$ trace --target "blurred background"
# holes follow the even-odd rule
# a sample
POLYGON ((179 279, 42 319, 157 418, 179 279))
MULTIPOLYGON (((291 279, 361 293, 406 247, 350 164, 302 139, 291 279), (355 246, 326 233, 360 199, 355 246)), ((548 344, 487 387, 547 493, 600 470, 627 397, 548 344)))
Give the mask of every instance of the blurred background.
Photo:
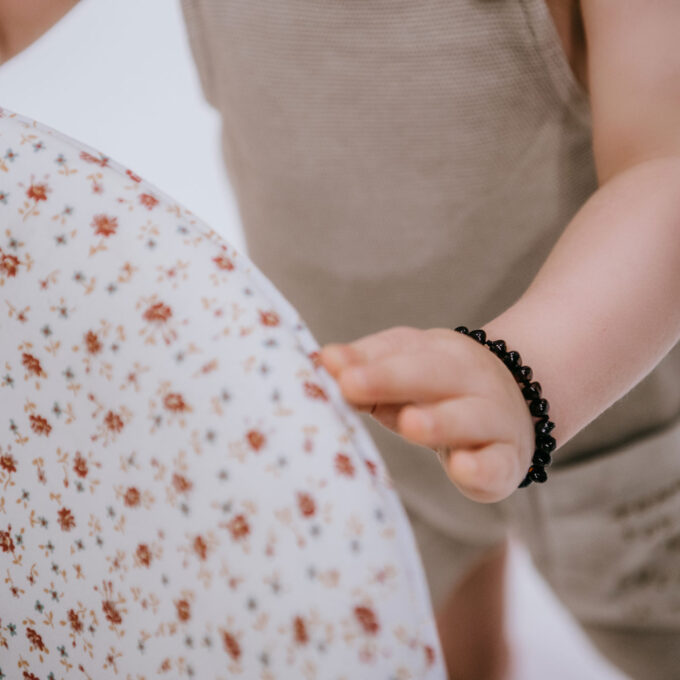
MULTIPOLYGON (((220 157, 218 114, 204 101, 187 41, 178 0, 82 0, 63 19, 23 52, 0 66, 0 106, 38 120, 96 148, 152 182, 200 217, 242 252, 247 254, 235 201, 220 157)), ((523 546, 513 543, 509 559, 507 623, 516 657, 512 680, 625 680, 594 651, 534 568, 523 546)))

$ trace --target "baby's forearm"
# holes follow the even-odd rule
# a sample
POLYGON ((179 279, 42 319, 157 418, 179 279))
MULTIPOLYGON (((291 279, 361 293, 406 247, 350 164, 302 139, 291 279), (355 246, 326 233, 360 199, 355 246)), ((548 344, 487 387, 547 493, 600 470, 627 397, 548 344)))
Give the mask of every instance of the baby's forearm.
POLYGON ((572 219, 524 295, 505 312, 482 326, 490 339, 504 338, 509 349, 516 349, 532 370, 550 404, 549 414, 557 425, 552 433, 559 448, 638 383, 664 358, 680 338, 680 156, 650 160, 632 167, 610 179, 595 192, 572 219))

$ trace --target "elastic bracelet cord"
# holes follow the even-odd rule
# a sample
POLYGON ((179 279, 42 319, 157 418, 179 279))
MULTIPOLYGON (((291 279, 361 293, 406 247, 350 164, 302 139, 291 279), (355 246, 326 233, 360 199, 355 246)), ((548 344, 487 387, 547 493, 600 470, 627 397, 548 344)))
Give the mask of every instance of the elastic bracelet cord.
POLYGON ((525 488, 533 482, 544 483, 547 479, 545 468, 551 464, 551 454, 556 447, 556 441, 550 434, 556 425, 550 420, 548 414, 549 404, 547 400, 541 397, 541 385, 537 382, 532 382, 533 374, 532 369, 527 365, 522 365, 519 353, 512 350, 507 350, 505 341, 501 339, 493 341, 487 340, 485 330, 479 329, 470 331, 466 326, 459 326, 454 330, 468 336, 485 346, 502 360, 520 386, 522 394, 527 401, 531 415, 538 419, 534 424, 536 438, 532 463, 518 488, 525 488))

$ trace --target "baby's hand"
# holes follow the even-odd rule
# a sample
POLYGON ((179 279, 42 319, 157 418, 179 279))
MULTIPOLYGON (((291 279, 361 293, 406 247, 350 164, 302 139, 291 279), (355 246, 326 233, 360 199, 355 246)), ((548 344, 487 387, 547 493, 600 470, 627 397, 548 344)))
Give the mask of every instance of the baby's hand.
POLYGON ((463 334, 447 328, 420 329, 402 326, 371 334, 349 344, 328 344, 321 349, 320 360, 327 371, 337 380, 345 398, 361 411, 369 411, 382 424, 408 440, 436 451, 450 479, 467 497, 480 502, 501 501, 512 493, 524 477, 531 462, 535 440, 533 420, 520 388, 508 368, 490 350, 463 334))

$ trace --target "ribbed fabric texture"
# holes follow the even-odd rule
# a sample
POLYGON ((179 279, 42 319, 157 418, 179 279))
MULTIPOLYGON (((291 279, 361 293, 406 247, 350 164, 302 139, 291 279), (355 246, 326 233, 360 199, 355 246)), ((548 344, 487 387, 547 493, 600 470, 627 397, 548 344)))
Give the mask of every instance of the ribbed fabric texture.
MULTIPOLYGON (((396 325, 431 327, 479 326, 501 313, 524 292, 573 215, 597 187, 592 151, 589 100, 570 70, 544 0, 182 0, 190 41, 207 99, 223 116, 223 155, 239 206, 249 255, 299 311, 320 343, 348 341, 396 325)), ((556 467, 611 451, 676 419, 680 411, 680 347, 676 347, 644 381, 559 450, 556 455, 556 467)), ((434 456, 400 438, 366 416, 365 421, 388 464, 404 500, 437 526, 452 526, 451 486, 434 456)), ((461 528, 477 541, 485 528, 477 524, 461 528)))

